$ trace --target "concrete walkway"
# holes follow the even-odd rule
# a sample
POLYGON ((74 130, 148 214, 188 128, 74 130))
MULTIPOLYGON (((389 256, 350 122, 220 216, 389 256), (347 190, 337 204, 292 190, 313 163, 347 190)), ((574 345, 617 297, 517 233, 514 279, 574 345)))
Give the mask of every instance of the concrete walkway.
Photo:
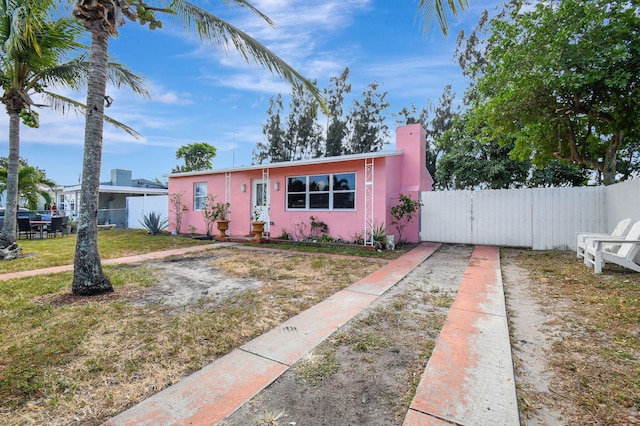
MULTIPOLYGON (((132 256, 110 259, 102 260, 102 264, 134 263, 149 260, 157 259, 177 255, 181 255, 193 252, 197 252, 236 244, 232 243, 218 243, 216 244, 211 244, 194 246, 155 252, 132 256)), ((29 277, 43 274, 56 273, 68 271, 72 271, 74 266, 71 264, 40 269, 0 274, 0 282, 11 279, 29 277)))

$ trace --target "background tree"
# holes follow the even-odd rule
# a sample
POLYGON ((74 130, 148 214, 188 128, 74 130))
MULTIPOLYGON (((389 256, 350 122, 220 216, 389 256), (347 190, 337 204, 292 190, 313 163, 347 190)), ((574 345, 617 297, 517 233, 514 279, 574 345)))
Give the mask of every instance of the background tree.
POLYGON ((373 152, 381 151, 388 142, 389 134, 386 117, 390 103, 386 100, 387 92, 379 92, 379 85, 376 81, 367 86, 367 88, 362 94, 362 100, 354 99, 352 107, 349 114, 348 121, 349 134, 346 146, 344 147, 345 153, 351 154, 373 152))
POLYGON ((344 97, 351 92, 351 84, 347 82, 350 71, 348 67, 337 77, 330 77, 329 82, 329 86, 324 92, 327 99, 327 104, 329 111, 325 149, 325 156, 329 157, 342 155, 344 153, 343 146, 343 142, 347 134, 347 121, 343 116, 343 111, 344 97))
MULTIPOLYGON (((7 169, 8 167, 8 163, 9 161, 7 157, 0 157, 0 168, 4 168, 7 169)), ((29 165, 27 161, 21 157, 20 157, 18 161, 19 167, 29 165)), ((39 169, 43 172, 45 172, 43 170, 39 169)))
POLYGON ((623 181, 640 176, 640 134, 640 126, 635 133, 626 136, 627 142, 624 147, 620 149, 617 161, 617 170, 620 175, 620 180, 623 181))
POLYGON ((477 80, 478 98, 474 105, 475 113, 483 116, 493 135, 513 135, 515 142, 512 152, 522 159, 532 159, 537 166, 543 166, 557 159, 586 165, 599 172, 605 185, 614 183, 619 172, 618 161, 621 152, 632 146, 640 123, 640 58, 640 16, 628 1, 585 0, 565 0, 561 2, 538 2, 533 9, 513 7, 505 18, 492 20, 484 73, 477 80))
MULTIPOLYGON (((388 137, 388 128, 384 122, 384 114, 389 105, 384 99, 386 94, 377 94, 378 83, 372 83, 363 95, 364 99, 362 103, 356 101, 348 118, 343 117, 342 107, 345 95, 351 93, 351 85, 347 83, 349 68, 347 67, 339 77, 330 77, 330 85, 324 92, 327 98, 328 116, 324 155, 328 157, 352 153, 371 152, 382 149, 388 137), (367 115, 377 121, 370 126, 366 125, 367 115)), ((257 143, 253 156, 255 163, 291 161, 297 157, 291 153, 292 135, 291 126, 286 131, 282 123, 282 98, 279 94, 276 99, 271 98, 268 114, 268 119, 262 130, 267 141, 257 143), (290 131, 289 138, 284 134, 290 131)), ((446 2, 441 0, 419 0, 418 12, 423 21, 423 29, 426 34, 434 15, 437 19, 441 30, 446 37, 450 16, 454 16, 469 6, 467 0, 450 0, 446 2)), ((319 143, 317 138, 311 141, 315 144, 309 151, 312 159, 319 156, 318 148, 319 143)))
POLYGON ((533 187, 550 187, 583 186, 588 184, 591 174, 591 170, 587 167, 581 164, 569 163, 556 159, 541 168, 533 166, 526 186, 533 187))
POLYGON ((285 134, 285 140, 289 146, 290 152, 290 160, 298 160, 305 159, 316 158, 321 157, 324 138, 322 129, 318 123, 317 110, 318 112, 318 104, 316 100, 298 86, 293 86, 292 88, 290 105, 285 134))
POLYGON ((469 112, 455 120, 451 128, 440 137, 438 143, 443 147, 444 153, 438 162, 436 178, 441 189, 501 189, 522 187, 526 185, 530 164, 509 157, 509 152, 513 145, 508 142, 499 143, 495 140, 489 141, 481 137, 481 129, 474 121, 469 119, 469 112))
POLYGON ((443 153, 437 163, 436 181, 440 189, 501 189, 525 187, 542 187, 575 186, 587 184, 590 173, 586 167, 555 160, 543 168, 538 168, 528 159, 523 160, 511 154, 514 147, 514 139, 507 140, 490 139, 486 134, 486 124, 473 115, 473 110, 468 110, 455 120, 451 128, 438 138, 436 144, 442 147, 443 153))
POLYGON ((290 96, 289 111, 286 121, 283 125, 281 116, 283 112, 282 95, 278 94, 275 98, 271 98, 267 111, 268 117, 267 122, 262 126, 266 141, 258 143, 253 153, 253 158, 256 163, 271 162, 280 162, 293 161, 320 157, 323 153, 324 140, 323 131, 319 124, 317 115, 319 106, 317 100, 298 86, 293 86, 290 96))
POLYGON ((407 108, 407 106, 403 107, 401 111, 396 115, 398 116, 397 123, 398 125, 421 124, 423 128, 427 128, 429 124, 429 108, 424 108, 418 112, 418 108, 414 104, 410 104, 407 108))
MULTIPOLYGON (((245 59, 265 68, 294 84, 301 84, 322 102, 318 89, 279 57, 246 33, 206 10, 184 0, 160 1, 158 6, 148 4, 140 0, 78 0, 74 2, 73 15, 79 19, 91 36, 91 67, 87 89, 87 107, 90 112, 86 119, 79 222, 74 264, 73 293, 79 295, 91 295, 112 291, 113 287, 102 270, 97 242, 97 204, 102 151, 104 103, 106 91, 106 69, 109 37, 118 35, 118 27, 125 24, 124 18, 146 25, 152 30, 162 27, 162 22, 156 19, 156 12, 165 13, 186 30, 214 49, 222 48, 226 53, 232 47, 245 59)), ((229 6, 239 6, 245 8, 270 25, 275 25, 269 18, 245 0, 232 0, 225 3, 229 6)))
MULTIPOLYGON (((488 31, 489 15, 485 9, 481 15, 478 23, 468 36, 465 34, 464 30, 460 30, 456 43, 456 49, 454 53, 454 57, 461 69, 463 75, 469 79, 469 84, 465 92, 463 100, 465 105, 470 105, 476 98, 475 84, 478 78, 483 75, 486 65, 486 35, 488 31)), ((503 17, 505 13, 503 9, 496 19, 503 17)))
POLYGON ((278 94, 275 98, 271 97, 267 114, 268 116, 267 123, 263 125, 263 134, 266 140, 265 142, 258 142, 253 152, 253 159, 257 164, 290 161, 292 160, 290 147, 289 149, 285 136, 285 131, 281 122, 281 114, 283 110, 282 95, 278 94))
MULTIPOLYGON (((47 188, 52 188, 56 186, 55 182, 47 178, 45 172, 35 167, 27 165, 19 166, 18 175, 18 200, 24 200, 26 204, 24 206, 31 210, 38 210, 40 198, 44 199, 46 204, 51 204, 52 199, 50 193, 47 188)), ((7 187, 8 173, 8 169, 4 168, 0 168, 0 193, 5 191, 7 187)))
POLYGON ((215 157, 217 148, 205 142, 200 142, 182 146, 181 146, 176 153, 176 159, 184 159, 185 164, 182 166, 177 166, 173 168, 172 173, 198 171, 207 170, 212 168, 212 164, 211 159, 215 157))
POLYGON ((446 85, 436 107, 432 107, 433 117, 425 128, 427 146, 426 155, 426 166, 434 180, 435 187, 441 186, 437 179, 437 162, 445 152, 446 145, 440 143, 441 138, 452 126, 455 119, 460 116, 459 108, 454 108, 453 103, 455 99, 455 94, 451 90, 451 85, 446 85))

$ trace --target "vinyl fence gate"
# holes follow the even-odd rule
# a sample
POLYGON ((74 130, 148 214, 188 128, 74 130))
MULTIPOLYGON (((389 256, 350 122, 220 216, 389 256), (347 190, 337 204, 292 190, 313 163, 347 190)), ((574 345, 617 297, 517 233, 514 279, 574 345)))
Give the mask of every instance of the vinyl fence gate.
POLYGON ((420 235, 422 241, 524 247, 540 250, 555 249, 576 249, 576 232, 610 232, 620 219, 628 217, 635 221, 640 220, 640 178, 611 186, 555 188, 534 188, 499 190, 472 190, 423 192, 420 197, 422 202, 420 235))

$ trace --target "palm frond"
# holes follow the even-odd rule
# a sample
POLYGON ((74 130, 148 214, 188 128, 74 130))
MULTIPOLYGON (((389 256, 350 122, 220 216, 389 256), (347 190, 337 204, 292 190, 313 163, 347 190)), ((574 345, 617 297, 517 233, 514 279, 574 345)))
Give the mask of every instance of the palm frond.
POLYGON ((249 2, 245 0, 222 0, 230 7, 237 6, 242 7, 246 7, 272 27, 276 28, 276 24, 266 15, 256 8, 249 2))
POLYGON ((130 88, 136 93, 150 99, 150 95, 145 86, 145 81, 144 77, 138 76, 125 66, 119 63, 109 61, 107 71, 109 81, 117 87, 119 88, 124 85, 130 88))
MULTIPOLYGON (((69 112, 73 112, 84 116, 86 111, 86 106, 82 103, 55 93, 45 91, 41 93, 45 100, 54 110, 59 111, 65 114, 69 112)), ((104 117, 104 121, 119 129, 123 130, 135 138, 138 139, 142 138, 141 134, 132 128, 112 118, 105 114, 104 117)))
POLYGON ((434 15, 436 16, 438 23, 443 34, 447 37, 449 25, 449 10, 454 17, 455 15, 469 7, 468 0, 419 0, 418 10, 421 16, 423 23, 423 32, 426 33, 429 28, 434 15))
MULTIPOLYGON (((29 208, 33 210, 37 209, 38 196, 42 196, 48 204, 51 202, 51 197, 48 191, 42 188, 44 186, 51 188, 57 184, 45 176, 45 172, 34 166, 25 165, 19 167, 17 183, 19 196, 27 201, 29 208)), ((6 190, 8 173, 7 168, 0 168, 0 191, 6 190)))
MULTIPOLYGON (((39 84, 44 86, 62 84, 67 86, 75 90, 79 89, 81 85, 86 84, 87 77, 90 70, 90 62, 86 61, 88 55, 82 54, 73 60, 66 63, 47 68, 34 75, 31 79, 31 84, 28 88, 32 88, 39 84)), ((113 62, 109 62, 107 66, 108 80, 117 87, 128 86, 136 93, 150 99, 149 93, 145 86, 145 81, 144 77, 138 76, 125 66, 119 63, 113 62)))
POLYGON ((83 55, 78 58, 69 62, 45 68, 39 71, 32 76, 26 88, 28 90, 44 86, 44 87, 61 85, 66 86, 76 91, 85 84, 89 68, 88 62, 84 61, 85 57, 83 55))

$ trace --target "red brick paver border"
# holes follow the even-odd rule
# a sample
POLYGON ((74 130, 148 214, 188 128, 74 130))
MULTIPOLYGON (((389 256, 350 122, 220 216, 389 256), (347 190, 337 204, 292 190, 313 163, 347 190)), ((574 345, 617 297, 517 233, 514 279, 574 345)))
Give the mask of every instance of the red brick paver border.
POLYGON ((499 251, 497 247, 478 246, 474 250, 455 299, 428 363, 406 417, 403 426, 448 425, 519 425, 519 417, 509 335, 500 266, 499 251))

